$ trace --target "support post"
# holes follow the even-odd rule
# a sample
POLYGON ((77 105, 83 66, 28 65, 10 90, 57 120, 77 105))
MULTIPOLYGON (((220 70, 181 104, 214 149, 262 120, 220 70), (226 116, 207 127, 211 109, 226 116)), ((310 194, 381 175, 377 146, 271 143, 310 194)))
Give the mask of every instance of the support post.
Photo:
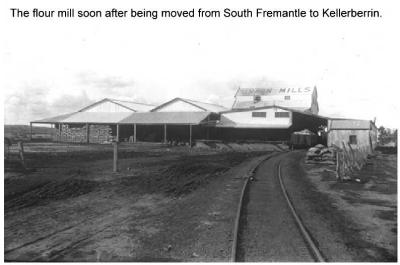
POLYGON ((113 172, 118 172, 118 142, 116 141, 114 142, 113 143, 113 172))
POLYGON ((341 180, 340 173, 340 162, 339 157, 339 153, 337 150, 336 155, 336 178, 337 180, 341 180))
POLYGON ((167 142, 167 126, 168 125, 164 124, 164 144, 168 143, 167 142))
POLYGON ((89 144, 90 140, 90 126, 87 122, 86 124, 86 143, 89 144))
POLYGON ((120 139, 119 135, 120 137, 120 127, 118 123, 116 126, 117 133, 116 137, 116 141, 119 142, 119 137, 120 139))
POLYGON ((62 140, 62 125, 63 124, 59 123, 59 142, 63 141, 62 140))
POLYGON ((30 122, 30 141, 32 141, 32 122, 30 122))
POLYGON ((192 126, 190 123, 189 128, 189 143, 191 149, 192 146, 192 126))
POLYGON ((137 139, 137 127, 135 123, 134 125, 134 143, 136 143, 137 139))
POLYGON ((20 141, 18 143, 19 154, 22 166, 26 169, 26 167, 24 157, 24 150, 23 143, 24 142, 20 141))

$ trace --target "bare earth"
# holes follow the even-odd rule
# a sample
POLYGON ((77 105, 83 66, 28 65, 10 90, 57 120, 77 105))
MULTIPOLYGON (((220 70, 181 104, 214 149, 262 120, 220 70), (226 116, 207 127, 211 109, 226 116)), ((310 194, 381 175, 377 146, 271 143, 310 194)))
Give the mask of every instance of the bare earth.
MULTIPOLYGON (((111 146, 83 145, 32 144, 27 146, 27 162, 32 172, 22 172, 16 168, 5 170, 5 232, 5 259, 9 261, 217 261, 228 261, 230 256, 233 224, 244 177, 262 158, 277 150, 239 152, 192 149, 185 147, 168 148, 154 145, 121 146, 119 172, 112 173, 111 146)), ((301 217, 328 261, 397 261, 397 157, 392 155, 378 155, 359 175, 360 183, 352 182, 337 183, 331 167, 304 164, 304 151, 295 151, 283 156, 282 165, 282 175, 292 200, 301 217)))
POLYGON ((295 205, 301 213, 301 217, 312 234, 318 242, 322 251, 330 261, 397 261, 397 156, 380 154, 371 160, 361 171, 353 176, 361 181, 337 182, 335 178, 334 166, 326 166, 304 163, 304 152, 294 152, 289 157, 283 170, 286 183, 295 205))
POLYGON ((33 152, 27 154, 29 165, 37 167, 32 173, 5 172, 5 259, 23 261, 201 261, 227 261, 230 253, 233 224, 243 178, 262 155, 270 152, 223 152, 191 150, 184 148, 169 149, 154 147, 145 150, 121 148, 120 173, 111 173, 110 148, 90 146, 89 149, 73 151, 84 147, 69 147, 68 152, 59 153, 33 152))

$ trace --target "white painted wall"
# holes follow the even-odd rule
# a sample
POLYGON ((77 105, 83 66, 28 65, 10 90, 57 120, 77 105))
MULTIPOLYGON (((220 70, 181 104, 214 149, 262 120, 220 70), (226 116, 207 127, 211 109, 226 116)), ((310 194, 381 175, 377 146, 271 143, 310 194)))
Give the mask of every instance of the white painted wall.
POLYGON ((221 115, 231 120, 236 123, 237 123, 237 127, 241 127, 246 128, 246 127, 257 128, 287 128, 291 126, 292 122, 292 114, 293 113, 289 112, 289 118, 275 118, 275 112, 278 111, 286 112, 286 110, 275 108, 271 108, 267 109, 259 110, 225 113, 221 115), (266 112, 266 117, 252 117, 252 112, 266 112))
MULTIPOLYGON (((345 144, 349 143, 350 135, 356 135, 357 137, 357 144, 355 145, 351 145, 353 149, 354 148, 370 148, 370 130, 330 130, 328 134, 327 144, 330 146, 335 145, 341 148, 342 148, 342 142, 346 143, 345 144)), ((373 144, 372 148, 375 148, 375 142, 372 136, 371 140, 373 144)))
POLYGON ((247 102, 247 107, 252 105, 256 107, 267 106, 271 106, 276 105, 289 108, 298 108, 311 109, 311 113, 318 114, 317 90, 308 87, 301 90, 296 90, 296 89, 284 92, 278 90, 273 93, 265 95, 260 95, 261 101, 257 103, 254 103, 254 95, 240 95, 240 93, 235 96, 236 104, 241 108, 241 102, 247 102), (285 96, 289 96, 289 99, 285 99, 285 96))
POLYGON ((90 108, 86 110, 83 111, 85 112, 133 112, 133 111, 114 103, 107 101, 102 103, 101 103, 90 108))
POLYGON ((179 100, 171 103, 161 108, 156 110, 156 112, 178 112, 182 111, 193 112, 198 112, 205 111, 191 104, 179 100))

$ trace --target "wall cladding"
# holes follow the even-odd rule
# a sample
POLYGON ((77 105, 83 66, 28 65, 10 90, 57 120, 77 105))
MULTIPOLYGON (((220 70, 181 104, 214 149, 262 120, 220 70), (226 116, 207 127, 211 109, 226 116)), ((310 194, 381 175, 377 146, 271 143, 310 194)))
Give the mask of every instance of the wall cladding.
MULTIPOLYGON (((65 124, 61 126, 61 135, 59 130, 57 133, 57 140, 63 142, 87 143, 87 129, 86 125, 77 125, 65 124)), ((116 139, 113 135, 113 131, 110 125, 89 125, 89 143, 108 143, 116 139)))

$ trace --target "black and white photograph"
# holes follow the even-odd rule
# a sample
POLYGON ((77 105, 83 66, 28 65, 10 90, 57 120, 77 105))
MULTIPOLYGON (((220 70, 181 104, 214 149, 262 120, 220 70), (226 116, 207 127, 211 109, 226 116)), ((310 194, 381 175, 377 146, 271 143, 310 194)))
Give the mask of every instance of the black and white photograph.
POLYGON ((400 57, 399 6, 395 1, 221 1, 172 1, 5 0, 1 5, 1 78, 4 148, 2 192, 2 262, 247 262, 397 262, 397 225, 399 90, 398 74, 400 57))

